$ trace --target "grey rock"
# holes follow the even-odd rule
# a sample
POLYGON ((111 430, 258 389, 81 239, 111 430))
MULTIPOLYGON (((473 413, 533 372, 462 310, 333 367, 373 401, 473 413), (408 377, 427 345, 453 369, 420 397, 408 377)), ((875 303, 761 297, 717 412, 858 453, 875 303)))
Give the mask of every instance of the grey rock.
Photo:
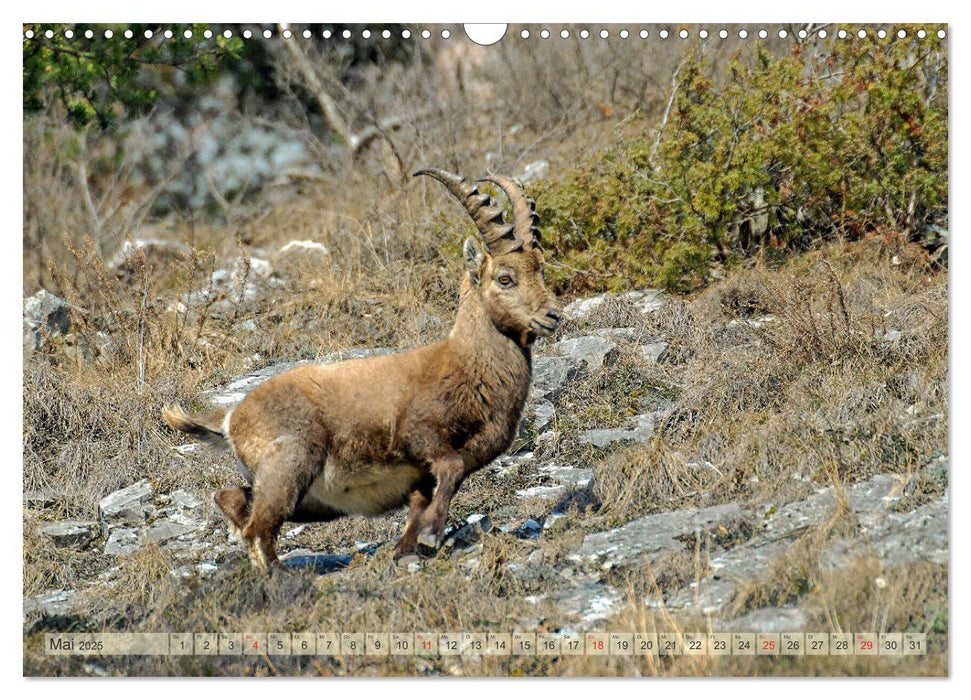
POLYGON ((65 615, 73 613, 81 606, 78 600, 77 591, 73 590, 55 589, 33 597, 25 599, 23 606, 24 613, 40 613, 51 616, 58 615, 65 615))
POLYGON ((580 629, 586 629, 599 621, 606 619, 616 613, 624 597, 614 588, 601 582, 598 576, 585 572, 564 572, 561 578, 563 584, 552 593, 557 604, 567 612, 577 615, 580 620, 576 626, 580 629))
POLYGON ((542 531, 542 527, 535 519, 527 519, 522 525, 514 530, 513 533, 514 534, 521 539, 534 539, 539 537, 542 531))
POLYGON ((169 541, 191 532, 194 528, 183 524, 172 521, 162 521, 146 529, 143 533, 144 539, 161 545, 169 541))
POLYGON ((553 532, 560 532, 566 529, 569 523, 569 517, 563 513, 552 513, 546 517, 543 526, 544 531, 553 532))
POLYGON ((66 333, 71 329, 71 314, 76 308, 63 299, 42 288, 34 295, 24 300, 23 305, 23 320, 44 327, 51 332, 66 333))
POLYGON ((554 418, 556 413, 555 409, 552 403, 542 398, 529 408, 532 429, 538 434, 545 428, 550 425, 554 418))
POLYGON ((484 533, 489 533, 492 529, 492 522, 489 515, 477 513, 471 515, 466 518, 467 525, 472 525, 477 527, 484 533))
POLYGON ((561 484, 555 484, 553 485, 538 485, 516 490, 516 495, 520 498, 539 498, 549 500, 560 499, 567 491, 567 487, 561 484))
POLYGON ((669 344, 665 342, 657 342, 640 345, 638 347, 638 352, 645 362, 652 363, 657 363, 662 359, 668 348, 669 344))
POLYGON ((715 531, 721 526, 729 530, 737 529, 743 523, 743 512, 736 502, 704 508, 654 514, 637 519, 609 531, 587 535, 576 553, 570 556, 571 560, 581 562, 597 562, 604 568, 613 568, 621 565, 639 562, 644 555, 655 555, 663 552, 683 550, 687 546, 692 546, 695 534, 715 531))
POLYGON ((492 522, 489 516, 485 514, 472 514, 466 520, 466 524, 450 535, 445 539, 444 546, 448 547, 463 548, 470 547, 480 541, 483 534, 491 531, 492 527, 492 522))
POLYGON ((238 404, 251 391, 264 382, 273 377, 297 367, 314 364, 329 365, 348 360, 395 353, 399 349, 389 348, 375 348, 371 349, 353 349, 331 353, 318 360, 279 363, 265 368, 248 373, 234 379, 224 386, 207 393, 207 398, 214 403, 227 406, 238 404))
POLYGON ((23 494, 23 505, 29 509, 44 510, 52 508, 58 505, 60 498, 54 493, 47 491, 32 491, 23 494))
POLYGON ((346 568, 352 561, 354 555, 340 555, 320 553, 304 549, 298 549, 290 552, 280 557, 280 563, 287 568, 311 569, 321 575, 331 573, 346 568))
POLYGON ((136 524, 144 522, 150 509, 154 489, 149 479, 143 479, 135 484, 112 493, 102 499, 99 503, 99 510, 102 520, 109 523, 124 524, 136 524))
POLYGON ((618 428, 594 429, 585 431, 579 435, 578 439, 581 444, 590 444, 599 448, 604 448, 613 443, 630 441, 642 443, 646 443, 654 433, 659 412, 637 415, 632 420, 634 424, 632 428, 618 428))
POLYGON ((637 339, 639 333, 633 328, 625 327, 619 328, 608 328, 594 329, 592 332, 596 335, 609 339, 618 339, 626 341, 633 341, 637 339))
POLYGON ((202 579, 208 577, 218 569, 218 565, 215 562, 205 561, 203 562, 187 564, 179 567, 171 571, 171 575, 176 578, 182 579, 196 577, 202 579))
POLYGON ((170 495, 173 503, 184 509, 191 510, 195 510, 203 505, 203 501, 194 495, 184 490, 177 490, 170 495))
POLYGON ((63 299, 41 288, 35 295, 23 300, 23 350, 27 352, 44 350, 51 337, 63 336, 74 331, 76 318, 83 312, 63 299))
MULTIPOLYGON (((857 535, 830 543, 819 556, 823 569, 836 569, 861 556, 876 557, 888 567, 920 559, 942 563, 947 561, 948 551, 947 516, 948 495, 908 513, 897 513, 893 508, 905 484, 899 475, 877 475, 845 489, 846 503, 859 524, 857 535)), ((731 550, 711 557, 709 564, 711 575, 668 597, 664 604, 670 609, 697 608, 704 614, 718 612, 731 601, 739 585, 764 578, 770 573, 772 562, 787 550, 795 540, 812 526, 830 518, 837 503, 833 488, 827 488, 803 500, 785 506, 767 516, 761 533, 731 550)))
POLYGON ((190 530, 199 530, 205 528, 207 521, 204 517, 199 516, 196 511, 178 511, 168 515, 168 520, 175 523, 188 528, 190 530))
POLYGON ((581 367, 580 363, 576 358, 569 356, 547 356, 533 358, 533 380, 530 392, 530 401, 534 402, 542 399, 553 401, 561 394, 566 385, 577 377, 581 367))
POLYGON ((590 317, 605 301, 611 298, 625 300, 631 303, 643 314, 650 314, 663 306, 667 302, 662 290, 648 289, 613 295, 603 295, 576 300, 563 308, 566 317, 574 321, 583 321, 590 317))
POLYGON ((562 355, 570 356, 576 359, 590 371, 594 371, 606 365, 614 364, 619 353, 617 345, 610 340, 599 336, 581 336, 560 341, 551 348, 552 352, 562 355))
POLYGON ((808 620, 806 612, 798 608, 789 606, 785 607, 771 607, 758 609, 744 616, 735 619, 725 624, 725 631, 731 631, 765 633, 799 632, 805 630, 808 620))
POLYGON ((139 532, 136 528, 118 527, 111 530, 103 552, 108 555, 127 555, 133 553, 142 547, 143 543, 140 537, 139 532))
POLYGON ((56 546, 71 547, 81 547, 85 545, 97 536, 100 528, 99 523, 92 521, 62 520, 38 526, 37 531, 51 539, 56 546))
POLYGON ((464 546, 451 548, 451 558, 460 562, 462 566, 468 569, 474 568, 480 562, 479 558, 484 550, 483 542, 479 541, 464 546))
POLYGON ((591 484, 593 477, 592 469, 570 467, 553 464, 539 466, 535 475, 543 482, 540 484, 517 490, 516 495, 521 498, 540 498, 548 500, 558 499, 566 495, 570 488, 585 488, 591 484))
POLYGON ((569 466, 562 466, 554 464, 548 464, 539 466, 537 471, 541 476, 546 477, 556 482, 567 486, 584 487, 588 486, 592 481, 593 477, 593 473, 592 469, 586 468, 580 468, 569 466))
POLYGON ((421 566, 421 560, 417 554, 407 554, 395 560, 395 565, 400 568, 404 568, 410 572, 420 570, 421 566), (418 568, 412 569, 413 566, 418 568))
POLYGON ((538 160, 528 163, 516 177, 523 185, 527 185, 538 180, 546 178, 549 172, 550 164, 547 160, 538 160))
POLYGON ((833 543, 821 554, 820 561, 824 568, 835 569, 846 566, 859 556, 875 556, 888 567, 920 560, 943 564, 948 563, 948 496, 946 492, 941 499, 924 505, 909 513, 882 513, 878 511, 863 514, 859 521, 862 537, 844 539, 833 543))
POLYGON ((768 315, 754 319, 742 318, 744 319, 733 319, 727 324, 727 328, 744 327, 755 329, 761 328, 763 325, 775 322, 778 318, 773 315, 768 315))
POLYGON ((143 255, 149 267, 158 267, 170 264, 174 261, 188 259, 192 257, 192 250, 186 245, 172 241, 153 238, 125 240, 122 246, 108 263, 108 268, 120 273, 130 273, 135 271, 139 264, 139 260, 143 255))

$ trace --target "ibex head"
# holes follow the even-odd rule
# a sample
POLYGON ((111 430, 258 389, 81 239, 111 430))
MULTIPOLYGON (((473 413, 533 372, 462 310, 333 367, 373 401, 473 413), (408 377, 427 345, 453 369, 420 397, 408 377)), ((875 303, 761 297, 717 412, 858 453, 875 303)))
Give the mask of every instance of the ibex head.
POLYGON ((467 273, 462 292, 476 294, 497 328, 523 346, 529 345, 539 337, 553 333, 561 319, 561 313, 544 282, 544 261, 534 201, 528 197, 520 184, 505 176, 491 176, 482 179, 498 186, 507 195, 512 207, 512 222, 504 222, 502 208, 494 203, 489 195, 479 193, 477 186, 464 176, 436 168, 427 168, 414 175, 429 175, 442 182, 465 207, 480 232, 482 240, 471 237, 466 239, 463 249, 467 273))

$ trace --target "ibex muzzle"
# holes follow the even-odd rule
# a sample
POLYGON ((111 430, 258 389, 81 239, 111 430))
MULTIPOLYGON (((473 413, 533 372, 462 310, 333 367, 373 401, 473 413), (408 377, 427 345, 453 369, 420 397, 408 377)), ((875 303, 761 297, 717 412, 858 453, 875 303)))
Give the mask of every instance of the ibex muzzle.
POLYGON ((276 559, 275 541, 283 521, 322 522, 353 514, 372 516, 409 504, 408 523, 396 548, 396 557, 439 548, 451 499, 465 478, 505 451, 512 442, 531 382, 531 344, 556 329, 562 316, 543 279, 544 260, 535 205, 518 183, 502 175, 483 178, 498 186, 512 202, 512 222, 504 222, 502 209, 465 177, 433 167, 416 173, 438 179, 464 205, 481 235, 464 243, 465 266, 456 321, 446 340, 402 353, 345 362, 337 365, 299 367, 264 382, 233 409, 191 418, 176 407, 163 410, 169 426, 213 443, 231 445, 251 486, 217 491, 216 503, 239 533, 254 563, 263 570, 276 559))

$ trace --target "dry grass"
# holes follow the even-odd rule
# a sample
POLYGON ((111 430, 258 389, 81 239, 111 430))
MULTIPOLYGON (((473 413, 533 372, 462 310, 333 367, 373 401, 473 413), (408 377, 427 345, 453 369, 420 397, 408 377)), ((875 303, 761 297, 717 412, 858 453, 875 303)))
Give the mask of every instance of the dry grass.
MULTIPOLYGON (((606 509, 628 517, 632 512, 665 509, 676 503, 711 503, 741 500, 788 503, 821 484, 853 482, 878 472, 914 473, 947 443, 947 353, 946 276, 925 266, 901 267, 877 241, 832 246, 780 267, 757 266, 733 275, 684 304, 675 303, 653 316, 650 334, 668 341, 671 347, 661 364, 641 369, 640 387, 659 387, 674 398, 673 411, 649 445, 612 456, 597 470, 597 492, 606 509), (886 339, 889 331, 899 331, 897 340, 886 339)), ((630 398, 606 392, 594 402, 620 407, 630 398)))

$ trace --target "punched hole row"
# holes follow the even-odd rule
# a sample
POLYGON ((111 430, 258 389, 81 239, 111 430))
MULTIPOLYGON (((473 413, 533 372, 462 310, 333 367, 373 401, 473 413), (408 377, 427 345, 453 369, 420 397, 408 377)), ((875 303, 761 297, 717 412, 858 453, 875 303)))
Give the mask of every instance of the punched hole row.
MULTIPOLYGON (((657 38, 664 39, 675 36, 686 40, 694 34, 703 40, 713 36, 728 39, 731 33, 725 28, 712 33, 704 27, 693 32, 683 28, 675 33, 663 28, 656 33, 657 38)), ((285 40, 298 36, 307 39, 314 38, 314 33, 308 29, 296 32, 287 28, 279 33, 269 29, 257 33, 247 28, 237 34, 244 39, 250 39, 259 33, 265 40, 281 35, 285 40)), ((585 40, 595 35, 602 39, 608 39, 613 36, 610 30, 602 29, 596 33, 584 28, 574 33, 580 38, 585 40)), ((350 39, 355 35, 349 28, 336 33, 328 29, 321 32, 320 36, 325 39, 337 38, 350 39)), ((861 28, 854 33, 840 28, 834 35, 842 40, 854 36, 861 39, 869 36, 867 30, 861 28)), ((364 28, 359 35, 366 40, 379 36, 384 39, 390 39, 393 33, 388 28, 376 33, 364 28)), ((176 33, 171 28, 156 32, 146 28, 142 33, 145 38, 151 38, 158 34, 167 39, 173 39, 176 33)), ((536 33, 539 38, 548 39, 555 35, 549 29, 543 28, 536 33)), ((626 39, 632 36, 632 32, 625 28, 616 32, 617 38, 626 39)), ((210 39, 218 33, 210 29, 205 29, 199 33, 204 39, 210 39)), ((737 36, 743 40, 752 36, 747 29, 738 29, 737 36)), ((561 29, 557 35, 566 40, 573 35, 569 29, 561 29)), ((646 29, 641 29, 635 33, 643 40, 653 35, 646 29)), ((433 33, 428 29, 423 29, 417 34, 423 39, 430 39, 433 33)), ((770 34, 768 30, 762 29, 753 34, 761 39, 767 39, 770 34)), ((775 34, 781 39, 789 38, 790 32, 785 29, 779 29, 775 34)), ((77 35, 73 29, 65 29, 62 36, 70 40, 77 35)), ((189 39, 196 35, 190 28, 181 31, 182 38, 189 39)), ((451 39, 452 32, 448 29, 442 29, 438 35, 443 39, 451 39)), ((400 31, 400 38, 410 39, 414 34, 407 28, 400 31)), ((114 38, 115 31, 106 29, 99 34, 106 39, 114 38)), ((520 39, 529 39, 532 35, 528 28, 519 31, 520 39)), ((826 38, 830 35, 824 28, 812 33, 819 38, 826 38)), ((93 30, 88 29, 80 34, 87 39, 93 39, 96 35, 93 30)), ((881 40, 891 33, 879 28, 874 34, 881 40)), ((231 30, 227 29, 218 34, 227 39, 237 35, 231 30)), ((119 34, 127 39, 134 38, 134 30, 128 29, 119 34)), ((802 29, 794 34, 801 39, 809 38, 808 30, 802 29)), ((909 35, 905 29, 898 29, 895 34, 898 38, 905 39, 909 35)), ((49 29, 41 33, 46 39, 54 39, 55 32, 49 29)), ((33 30, 28 29, 24 31, 24 38, 31 39, 37 36, 33 30)), ((915 34, 920 39, 926 38, 929 32, 921 28, 915 34)), ((935 35, 940 39, 946 38, 947 32, 940 28, 935 35)))

